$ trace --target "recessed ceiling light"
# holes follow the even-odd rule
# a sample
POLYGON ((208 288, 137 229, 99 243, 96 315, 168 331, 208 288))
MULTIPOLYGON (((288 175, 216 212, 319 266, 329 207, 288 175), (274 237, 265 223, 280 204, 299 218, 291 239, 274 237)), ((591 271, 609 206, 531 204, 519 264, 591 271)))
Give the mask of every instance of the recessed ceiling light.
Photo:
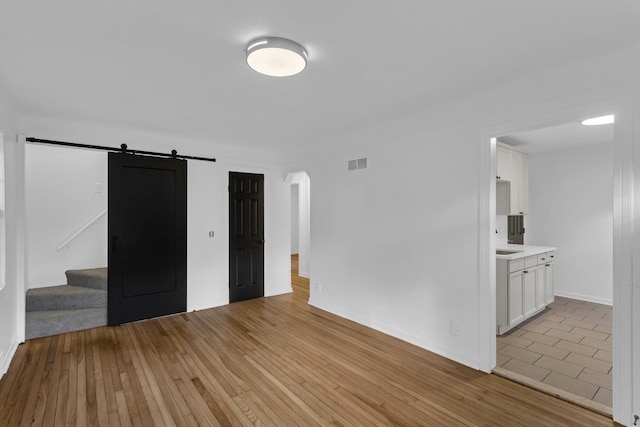
POLYGON ((305 69, 307 62, 307 53, 304 47, 293 41, 287 39, 276 37, 264 37, 250 41, 246 49, 246 60, 248 65, 254 70, 262 74, 270 76, 281 77, 291 76, 299 73, 305 69))
POLYGON ((582 121, 581 124, 590 126, 593 125, 603 125, 610 124, 614 123, 614 115, 604 115, 606 116, 602 116, 588 119, 582 121))

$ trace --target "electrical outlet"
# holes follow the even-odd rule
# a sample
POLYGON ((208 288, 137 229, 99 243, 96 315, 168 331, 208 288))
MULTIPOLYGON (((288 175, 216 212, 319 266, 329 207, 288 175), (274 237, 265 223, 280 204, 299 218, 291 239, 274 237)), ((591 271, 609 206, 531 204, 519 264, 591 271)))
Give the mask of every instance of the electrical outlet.
POLYGON ((451 334, 455 336, 460 336, 461 334, 461 327, 459 323, 455 321, 451 321, 451 334))
POLYGON ((320 293, 322 290, 321 284, 320 282, 316 282, 316 286, 315 287, 317 292, 320 293))

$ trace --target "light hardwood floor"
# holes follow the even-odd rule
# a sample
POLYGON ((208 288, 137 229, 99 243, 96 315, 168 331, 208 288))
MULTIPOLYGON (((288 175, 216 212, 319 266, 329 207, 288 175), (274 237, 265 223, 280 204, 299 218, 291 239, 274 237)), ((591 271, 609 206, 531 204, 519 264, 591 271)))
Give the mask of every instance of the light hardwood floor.
POLYGON ((307 305, 308 283, 301 280, 292 294, 246 301, 216 308, 129 324, 111 328, 106 327, 32 340, 20 346, 8 372, 0 383, 0 426, 37 425, 120 425, 166 426, 178 425, 227 426, 402 425, 447 425, 530 426, 569 425, 614 426, 610 419, 496 376, 481 373, 406 343, 307 305))

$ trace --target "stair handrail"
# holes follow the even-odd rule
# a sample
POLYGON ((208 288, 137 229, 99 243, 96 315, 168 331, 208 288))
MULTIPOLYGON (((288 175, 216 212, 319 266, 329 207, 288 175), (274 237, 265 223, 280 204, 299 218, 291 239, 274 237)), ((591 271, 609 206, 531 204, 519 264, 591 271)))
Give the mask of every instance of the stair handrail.
POLYGON ((72 241, 82 233, 94 223, 107 213, 107 209, 105 209, 90 220, 84 225, 74 233, 66 239, 57 247, 57 251, 61 251, 64 248, 68 246, 71 241, 72 241))

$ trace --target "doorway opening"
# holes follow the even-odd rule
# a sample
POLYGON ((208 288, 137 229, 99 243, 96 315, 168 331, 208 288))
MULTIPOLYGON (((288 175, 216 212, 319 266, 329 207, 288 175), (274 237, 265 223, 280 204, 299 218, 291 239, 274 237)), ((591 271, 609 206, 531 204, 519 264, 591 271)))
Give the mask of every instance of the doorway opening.
POLYGON ((633 168, 634 154, 634 98, 629 95, 603 97, 560 109, 549 109, 537 115, 523 118, 484 129, 481 138, 481 166, 478 237, 479 241, 479 278, 480 282, 479 317, 480 340, 479 368, 486 372, 492 372, 496 366, 496 243, 495 239, 496 167, 496 137, 555 125, 597 116, 606 111, 615 116, 613 152, 613 228, 612 232, 613 250, 613 302, 615 306, 613 313, 613 331, 612 356, 615 369, 612 376, 613 382, 612 411, 614 421, 623 420, 633 413, 634 403, 632 397, 633 384, 636 378, 633 367, 633 340, 636 335, 632 327, 634 315, 634 297, 632 283, 634 275, 633 237, 634 211, 634 172, 633 168))
POLYGON ((25 313, 25 338, 28 339, 107 325, 107 196, 108 192, 107 171, 107 156, 105 152, 76 148, 34 144, 25 144, 25 221, 26 225, 25 313))
POLYGON ((309 279, 310 261, 309 257, 310 245, 310 179, 308 175, 304 170, 288 174, 287 181, 291 187, 291 266, 292 290, 295 294, 299 294, 308 301, 310 293, 310 283, 309 279))
POLYGON ((496 304, 497 316, 496 373, 611 416, 612 399, 613 209, 613 125, 585 126, 576 121, 524 132, 517 132, 497 138, 496 157, 496 250, 503 254, 496 255, 496 304))

